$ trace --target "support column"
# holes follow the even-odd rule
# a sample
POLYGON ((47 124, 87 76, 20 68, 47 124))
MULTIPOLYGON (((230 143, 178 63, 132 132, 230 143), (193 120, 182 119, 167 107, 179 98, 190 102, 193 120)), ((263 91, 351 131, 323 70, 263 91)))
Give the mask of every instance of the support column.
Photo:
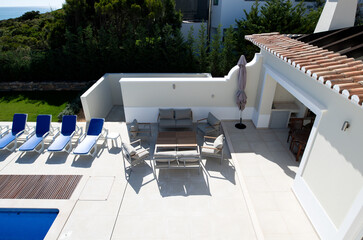
POLYGON ((254 123, 257 128, 268 128, 271 114, 271 110, 274 97, 277 83, 271 76, 266 73, 265 74, 264 79, 262 85, 260 96, 258 100, 258 107, 254 115, 253 120, 254 123))

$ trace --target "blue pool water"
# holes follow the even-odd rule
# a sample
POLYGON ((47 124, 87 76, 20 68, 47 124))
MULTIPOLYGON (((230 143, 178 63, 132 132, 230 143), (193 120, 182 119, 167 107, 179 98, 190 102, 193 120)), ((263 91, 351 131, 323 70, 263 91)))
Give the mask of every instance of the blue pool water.
POLYGON ((59 209, 10 209, 0 208, 0 240, 20 240, 24 239, 29 240, 34 240, 43 239, 46 235, 52 224, 59 213, 59 209))

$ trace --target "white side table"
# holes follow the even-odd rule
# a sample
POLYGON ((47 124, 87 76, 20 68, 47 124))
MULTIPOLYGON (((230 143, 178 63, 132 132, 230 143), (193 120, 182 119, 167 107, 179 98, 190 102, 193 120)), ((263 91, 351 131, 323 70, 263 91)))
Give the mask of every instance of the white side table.
POLYGON ((121 138, 119 133, 115 132, 109 132, 107 135, 106 140, 110 140, 108 139, 112 140, 112 146, 113 146, 115 142, 116 147, 118 147, 117 140, 119 137, 121 142, 121 138))

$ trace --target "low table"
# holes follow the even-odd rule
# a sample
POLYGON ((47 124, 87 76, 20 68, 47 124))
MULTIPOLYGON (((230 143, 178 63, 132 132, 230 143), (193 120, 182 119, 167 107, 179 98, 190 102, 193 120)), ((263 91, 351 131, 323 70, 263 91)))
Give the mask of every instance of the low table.
POLYGON ((110 139, 112 142, 112 146, 113 146, 115 142, 116 147, 118 147, 117 140, 117 138, 120 138, 121 141, 121 138, 119 133, 117 132, 112 132, 108 133, 106 137, 106 141, 110 139))
POLYGON ((197 146, 196 133, 195 131, 184 131, 180 132, 159 132, 156 142, 156 147, 154 148, 161 147, 192 147, 197 146))

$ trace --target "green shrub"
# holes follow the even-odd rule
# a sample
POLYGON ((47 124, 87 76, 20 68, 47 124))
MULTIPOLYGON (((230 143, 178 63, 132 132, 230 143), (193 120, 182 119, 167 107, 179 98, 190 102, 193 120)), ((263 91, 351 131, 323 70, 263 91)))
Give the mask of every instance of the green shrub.
POLYGON ((59 113, 58 117, 57 115, 59 121, 62 121, 62 117, 65 115, 77 115, 81 109, 81 103, 80 98, 78 95, 72 102, 68 103, 63 111, 59 113))

